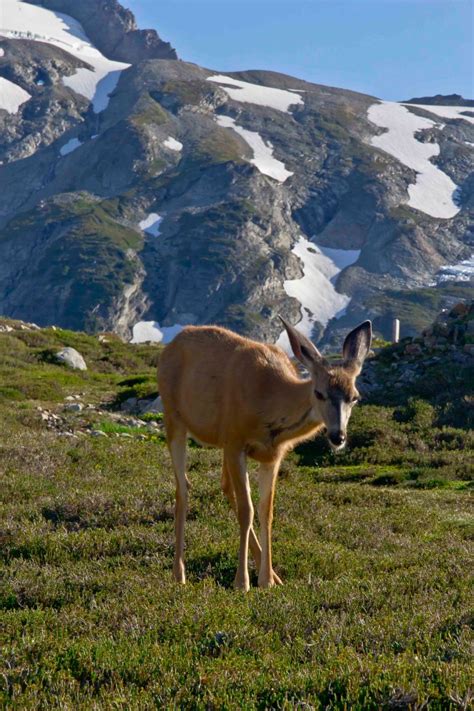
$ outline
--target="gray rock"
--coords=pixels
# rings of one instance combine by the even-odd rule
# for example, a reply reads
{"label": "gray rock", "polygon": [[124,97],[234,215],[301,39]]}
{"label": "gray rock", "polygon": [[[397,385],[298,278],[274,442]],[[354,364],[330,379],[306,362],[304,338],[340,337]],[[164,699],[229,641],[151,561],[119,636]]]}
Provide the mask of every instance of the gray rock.
{"label": "gray rock", "polygon": [[66,404],[64,408],[65,411],[74,412],[80,412],[84,409],[84,405],[83,404],[78,402],[73,402],[75,403]]}
{"label": "gray rock", "polygon": [[134,397],[130,397],[123,402],[121,403],[120,408],[121,411],[129,413],[135,413],[138,401],[138,398]]}
{"label": "gray rock", "polygon": [[75,349],[71,347],[66,347],[62,349],[62,350],[55,354],[56,359],[60,362],[65,364],[71,368],[80,370],[84,371],[87,370],[87,365],[82,355]]}
{"label": "gray rock", "polygon": [[140,401],[140,404],[144,403],[140,408],[140,414],[153,413],[163,413],[163,406],[162,401],[160,396],[159,396],[150,402],[150,400]]}

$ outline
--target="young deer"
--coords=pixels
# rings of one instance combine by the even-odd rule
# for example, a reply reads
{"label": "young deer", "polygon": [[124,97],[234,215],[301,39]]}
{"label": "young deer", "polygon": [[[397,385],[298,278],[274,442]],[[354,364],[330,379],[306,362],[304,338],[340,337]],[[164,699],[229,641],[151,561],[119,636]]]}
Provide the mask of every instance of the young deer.
{"label": "young deer", "polygon": [[[371,345],[371,323],[367,320],[348,334],[343,345],[343,363],[336,366],[326,362],[311,341],[282,319],[295,357],[308,369],[311,378],[302,381],[295,366],[279,347],[256,342],[219,327],[187,327],[164,349],[159,366],[159,388],[163,403],[167,440],[176,480],[175,532],[176,536],[174,575],[178,582],[185,583],[184,550],[184,528],[188,499],[188,480],[186,474],[186,445],[188,432],[198,442],[223,449],[222,488],[238,518],[240,529],[239,562],[234,584],[237,589],[249,590],[248,559],[249,544],[259,571],[258,583],[262,588],[282,583],[272,566],[271,533],[275,484],[280,464],[286,453],[298,443],[312,437],[325,426],[330,444],[335,450],[342,449],[346,440],[346,430],[352,407],[359,397],[354,383]],[[253,509],[246,466],[247,456],[261,463],[258,473],[261,547],[253,528]]]}

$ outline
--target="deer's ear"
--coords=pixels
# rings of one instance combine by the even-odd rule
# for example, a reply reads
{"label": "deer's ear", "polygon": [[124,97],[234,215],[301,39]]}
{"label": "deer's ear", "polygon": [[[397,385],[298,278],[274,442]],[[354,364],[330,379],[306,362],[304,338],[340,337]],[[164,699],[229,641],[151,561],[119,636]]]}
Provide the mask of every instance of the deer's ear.
{"label": "deer's ear", "polygon": [[283,319],[280,315],[279,317],[286,330],[292,350],[294,355],[306,368],[311,369],[316,364],[322,363],[323,359],[321,354],[311,341]]}
{"label": "deer's ear", "polygon": [[372,326],[371,321],[367,320],[358,326],[349,333],[344,341],[343,350],[343,356],[346,367],[354,371],[358,374],[361,371],[363,363],[369,352],[372,339]]}

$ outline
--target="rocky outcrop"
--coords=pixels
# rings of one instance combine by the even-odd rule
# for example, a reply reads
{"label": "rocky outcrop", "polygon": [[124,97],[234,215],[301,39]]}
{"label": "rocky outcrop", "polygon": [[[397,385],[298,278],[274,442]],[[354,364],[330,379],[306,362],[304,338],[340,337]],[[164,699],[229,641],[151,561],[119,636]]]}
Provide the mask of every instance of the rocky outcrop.
{"label": "rocky outcrop", "polygon": [[419,104],[424,105],[459,106],[470,106],[474,107],[474,100],[466,99],[458,94],[443,95],[439,94],[434,96],[429,96],[414,98],[402,102],[404,103]]}
{"label": "rocky outcrop", "polygon": [[169,43],[162,40],[154,29],[141,30],[137,28],[135,18],[132,12],[115,0],[52,0],[27,0],[32,4],[39,5],[51,10],[71,15],[80,21],[87,35],[106,57],[119,61],[134,63],[147,59],[177,59],[176,52]]}
{"label": "rocky outcrop", "polygon": [[474,372],[474,301],[457,303],[452,308],[441,311],[433,323],[416,336],[402,339],[399,343],[379,349],[377,355],[368,361],[357,384],[366,398],[375,403],[399,404],[419,397],[437,406],[440,422],[456,419],[466,427],[474,426],[474,404],[471,397]]}

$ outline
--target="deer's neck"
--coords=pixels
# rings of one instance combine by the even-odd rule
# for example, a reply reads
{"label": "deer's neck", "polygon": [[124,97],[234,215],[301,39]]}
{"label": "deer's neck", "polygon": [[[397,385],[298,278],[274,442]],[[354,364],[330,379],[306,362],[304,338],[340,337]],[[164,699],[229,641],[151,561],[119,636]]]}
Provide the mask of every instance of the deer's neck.
{"label": "deer's neck", "polygon": [[278,405],[275,409],[274,416],[268,425],[271,437],[277,444],[294,439],[311,430],[318,424],[312,405],[312,383],[310,379],[306,381],[297,381],[286,383],[279,394]]}

